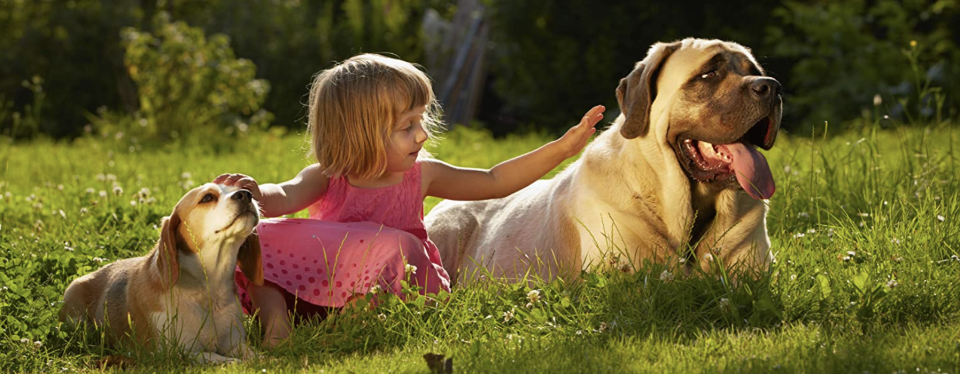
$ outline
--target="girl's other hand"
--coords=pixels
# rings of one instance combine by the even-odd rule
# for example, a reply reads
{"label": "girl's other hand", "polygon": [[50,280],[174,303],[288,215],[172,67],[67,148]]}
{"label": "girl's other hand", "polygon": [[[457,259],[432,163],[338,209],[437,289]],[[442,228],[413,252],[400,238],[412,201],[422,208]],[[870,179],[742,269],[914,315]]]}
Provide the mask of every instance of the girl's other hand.
{"label": "girl's other hand", "polygon": [[565,158],[573,157],[579,153],[586,145],[591,136],[596,132],[595,126],[603,117],[603,112],[606,108],[601,105],[597,105],[589,110],[583,117],[579,124],[568,130],[557,142],[564,146],[564,154]]}
{"label": "girl's other hand", "polygon": [[258,183],[251,177],[241,174],[222,174],[213,180],[213,183],[218,184],[222,184],[228,186],[236,186],[242,189],[246,189],[252,193],[254,199],[259,201],[263,198]]}

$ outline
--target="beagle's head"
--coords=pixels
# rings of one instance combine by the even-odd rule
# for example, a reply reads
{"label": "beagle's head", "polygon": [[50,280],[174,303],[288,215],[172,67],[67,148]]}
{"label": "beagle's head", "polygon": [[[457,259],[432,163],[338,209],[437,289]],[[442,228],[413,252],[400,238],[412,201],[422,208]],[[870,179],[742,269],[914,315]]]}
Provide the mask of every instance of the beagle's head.
{"label": "beagle's head", "polygon": [[[164,288],[168,289],[178,282],[181,270],[180,257],[196,258],[205,269],[222,268],[228,269],[232,273],[233,265],[238,265],[247,277],[256,284],[263,284],[259,241],[254,231],[259,221],[259,208],[250,191],[233,186],[208,183],[193,189],[185,194],[178,203],[170,216],[164,218],[160,239],[157,246],[158,268]],[[224,261],[231,261],[230,263],[219,264]],[[237,263],[231,263],[234,257]]]}

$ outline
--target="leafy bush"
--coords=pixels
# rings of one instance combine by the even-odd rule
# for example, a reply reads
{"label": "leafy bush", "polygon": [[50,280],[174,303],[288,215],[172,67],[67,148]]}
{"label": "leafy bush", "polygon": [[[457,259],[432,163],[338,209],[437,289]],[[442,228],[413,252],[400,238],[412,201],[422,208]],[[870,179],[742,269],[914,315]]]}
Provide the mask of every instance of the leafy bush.
{"label": "leafy bush", "polygon": [[202,30],[182,22],[170,22],[168,15],[162,13],[156,19],[155,34],[125,28],[122,33],[126,66],[139,91],[140,114],[145,121],[139,130],[143,138],[165,140],[179,137],[205,127],[224,129],[234,126],[244,130],[250,125],[265,127],[269,121],[270,115],[260,109],[270,87],[267,81],[255,78],[256,68],[250,60],[236,58],[229,44],[229,37],[219,34],[207,39]]}
{"label": "leafy bush", "polygon": [[[960,86],[953,77],[959,72],[956,65],[960,55],[951,26],[960,12],[956,2],[915,0],[906,2],[887,0],[872,2],[854,0],[839,2],[809,2],[789,1],[773,13],[780,23],[767,27],[767,43],[776,55],[794,60],[788,85],[789,103],[787,108],[808,119],[807,127],[824,122],[855,118],[864,110],[870,111],[875,96],[880,95],[879,103],[886,102],[881,110],[894,116],[930,120],[936,115],[933,92],[924,92],[924,82],[956,92]],[[948,104],[956,109],[960,101],[955,95]]]}

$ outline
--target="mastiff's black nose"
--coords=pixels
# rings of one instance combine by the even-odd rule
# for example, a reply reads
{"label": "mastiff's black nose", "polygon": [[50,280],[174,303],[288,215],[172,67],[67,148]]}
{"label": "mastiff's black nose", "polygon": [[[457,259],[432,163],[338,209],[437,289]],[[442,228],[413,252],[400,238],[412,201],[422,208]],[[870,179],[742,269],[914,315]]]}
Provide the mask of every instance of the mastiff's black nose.
{"label": "mastiff's black nose", "polygon": [[780,95],[782,90],[781,84],[775,79],[767,77],[759,77],[750,84],[751,91],[758,99],[769,99],[770,97]]}

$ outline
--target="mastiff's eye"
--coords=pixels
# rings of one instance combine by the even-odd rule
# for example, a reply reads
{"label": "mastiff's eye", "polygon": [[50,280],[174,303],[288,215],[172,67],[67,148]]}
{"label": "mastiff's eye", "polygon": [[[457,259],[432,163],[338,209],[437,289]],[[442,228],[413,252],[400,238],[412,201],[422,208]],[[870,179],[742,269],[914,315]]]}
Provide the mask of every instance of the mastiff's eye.
{"label": "mastiff's eye", "polygon": [[716,77],[718,74],[716,70],[712,70],[712,71],[707,72],[700,75],[700,78],[706,80],[706,79],[710,79]]}
{"label": "mastiff's eye", "polygon": [[215,200],[216,199],[214,195],[210,194],[206,194],[201,200],[200,203],[207,203]]}

